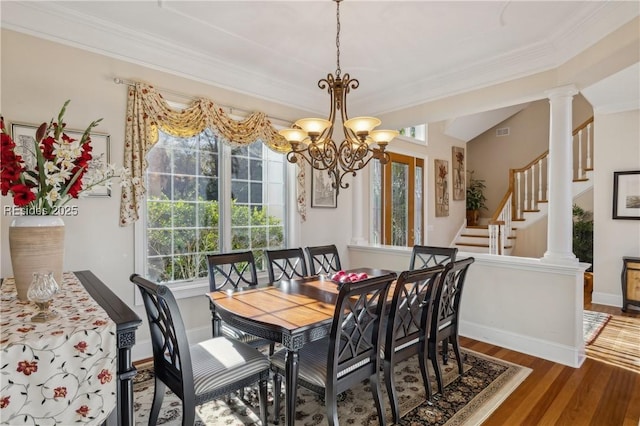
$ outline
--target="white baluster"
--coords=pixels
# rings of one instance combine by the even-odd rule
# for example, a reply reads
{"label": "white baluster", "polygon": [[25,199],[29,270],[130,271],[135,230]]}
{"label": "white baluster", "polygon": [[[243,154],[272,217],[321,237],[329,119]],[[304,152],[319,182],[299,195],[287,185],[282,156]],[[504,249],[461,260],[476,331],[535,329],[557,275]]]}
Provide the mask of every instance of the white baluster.
{"label": "white baluster", "polygon": [[539,167],[538,166],[539,171],[538,178],[539,182],[538,183],[538,200],[543,200],[543,190],[542,181],[543,159],[541,158],[538,163]]}
{"label": "white baluster", "polygon": [[490,223],[488,227],[489,237],[489,254],[497,254],[497,225]]}
{"label": "white baluster", "polygon": [[536,178],[535,180],[536,172],[536,164],[534,163],[531,168],[532,172],[531,179],[531,206],[532,210],[536,210],[537,209],[536,188],[535,189],[536,183]]}
{"label": "white baluster", "polygon": [[530,210],[530,203],[528,191],[528,180],[529,170],[525,170],[524,173],[524,209],[525,211]]}
{"label": "white baluster", "polygon": [[504,219],[506,224],[508,235],[511,236],[513,231],[512,224],[512,218],[511,197],[512,197],[510,194],[508,201],[505,211],[505,219]]}
{"label": "white baluster", "polygon": [[584,171],[582,165],[582,134],[583,130],[581,129],[578,133],[578,159],[577,157],[578,165],[578,173],[577,178],[580,179],[584,178]]}
{"label": "white baluster", "polygon": [[592,128],[592,123],[587,124],[587,142],[586,146],[587,150],[587,157],[586,162],[587,162],[586,166],[587,170],[591,170],[593,169],[592,165],[591,148],[592,131],[591,126]]}
{"label": "white baluster", "polygon": [[546,165],[547,175],[545,187],[545,199],[548,200],[549,196],[549,155],[548,155],[545,157],[546,161]]}
{"label": "white baluster", "polygon": [[522,195],[520,183],[521,181],[521,172],[517,172],[516,177],[516,189],[517,193],[516,196],[516,200],[517,216],[520,220],[522,217]]}

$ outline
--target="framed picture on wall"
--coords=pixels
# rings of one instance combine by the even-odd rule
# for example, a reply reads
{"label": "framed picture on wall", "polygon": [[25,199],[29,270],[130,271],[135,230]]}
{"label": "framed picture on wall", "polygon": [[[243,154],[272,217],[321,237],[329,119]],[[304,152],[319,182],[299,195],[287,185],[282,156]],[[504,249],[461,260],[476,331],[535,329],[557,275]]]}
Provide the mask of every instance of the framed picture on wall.
{"label": "framed picture on wall", "polygon": [[452,149],[452,163],[453,173],[452,177],[453,181],[453,185],[452,189],[453,193],[453,200],[464,200],[466,191],[465,190],[465,155],[464,148],[454,146]]}
{"label": "framed picture on wall", "polygon": [[332,183],[333,181],[326,170],[320,170],[312,169],[311,192],[311,207],[330,208],[337,208],[337,193],[336,188],[333,188]]}
{"label": "framed picture on wall", "polygon": [[449,216],[449,195],[448,191],[449,181],[449,176],[448,161],[444,160],[438,160],[434,160],[435,178],[435,205],[436,209],[435,214],[436,217],[444,217]]}
{"label": "framed picture on wall", "polygon": [[[12,137],[16,145],[15,151],[17,155],[21,155],[28,169],[34,170],[36,163],[35,148],[35,135],[39,125],[20,123],[11,123]],[[110,159],[110,137],[107,133],[91,132],[92,164],[88,167],[102,167],[109,163]],[[111,190],[103,186],[97,186],[84,193],[91,197],[109,197],[111,194]],[[84,132],[77,130],[64,129],[64,133],[74,139],[80,140]]]}
{"label": "framed picture on wall", "polygon": [[626,171],[614,172],[613,203],[613,219],[631,219],[640,220],[640,170],[635,171]]}

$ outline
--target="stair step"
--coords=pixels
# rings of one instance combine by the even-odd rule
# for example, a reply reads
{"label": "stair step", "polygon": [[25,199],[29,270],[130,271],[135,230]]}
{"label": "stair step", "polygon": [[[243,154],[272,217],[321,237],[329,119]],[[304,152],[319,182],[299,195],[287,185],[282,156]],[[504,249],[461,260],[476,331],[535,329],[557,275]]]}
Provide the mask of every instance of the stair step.
{"label": "stair step", "polygon": [[488,233],[487,235],[475,234],[460,234],[460,237],[480,238],[489,238]]}
{"label": "stair step", "polygon": [[472,226],[466,226],[466,228],[471,229],[488,229],[488,225],[476,225]]}
{"label": "stair step", "polygon": [[548,203],[548,200],[546,199],[542,200],[538,200],[535,202],[540,203]]}
{"label": "stair step", "polygon": [[587,178],[577,178],[572,180],[574,181],[572,182],[585,182],[590,180]]}
{"label": "stair step", "polygon": [[[467,243],[459,243],[461,242],[454,244],[457,246],[479,247],[480,247],[489,249],[489,245],[487,244]],[[509,245],[510,246],[505,245],[504,249],[510,249],[513,247]]]}
{"label": "stair step", "polygon": [[461,243],[459,242],[455,244],[458,246],[462,246],[477,247],[483,247],[488,249],[490,245],[486,244],[482,244],[468,243]]}
{"label": "stair step", "polygon": [[540,212],[540,209],[533,209],[531,210],[523,210],[523,212],[528,213],[526,212],[531,213],[535,213]]}

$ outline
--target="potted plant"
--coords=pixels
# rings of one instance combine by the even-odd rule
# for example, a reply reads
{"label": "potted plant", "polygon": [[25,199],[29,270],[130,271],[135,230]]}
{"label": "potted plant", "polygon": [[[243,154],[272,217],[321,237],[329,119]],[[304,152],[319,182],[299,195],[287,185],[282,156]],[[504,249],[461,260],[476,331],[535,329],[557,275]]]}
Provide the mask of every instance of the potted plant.
{"label": "potted plant", "polygon": [[593,216],[591,212],[587,211],[575,204],[573,206],[573,252],[580,262],[590,263],[592,265],[584,272],[585,297],[589,297],[593,289]]}
{"label": "potted plant", "polygon": [[484,191],[486,187],[484,180],[476,179],[473,176],[474,171],[468,171],[469,177],[466,193],[466,208],[467,226],[478,226],[480,208],[481,209],[487,209],[486,204],[486,198],[484,195]]}

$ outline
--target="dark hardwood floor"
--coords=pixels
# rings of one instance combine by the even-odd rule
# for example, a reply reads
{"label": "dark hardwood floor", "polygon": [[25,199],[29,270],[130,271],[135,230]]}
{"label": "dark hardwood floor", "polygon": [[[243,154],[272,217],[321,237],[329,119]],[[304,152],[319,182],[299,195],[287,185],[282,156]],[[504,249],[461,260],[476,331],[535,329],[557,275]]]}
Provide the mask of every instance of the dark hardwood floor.
{"label": "dark hardwood floor", "polygon": [[[545,425],[577,426],[581,425],[604,426],[640,426],[640,374],[621,368],[587,358],[581,367],[577,369],[467,338],[460,337],[461,345],[475,351],[531,368],[532,372],[525,380],[482,425],[488,426]],[[586,299],[585,309],[609,313],[614,315],[640,318],[640,312],[624,313],[618,308],[608,306],[592,304]]]}

